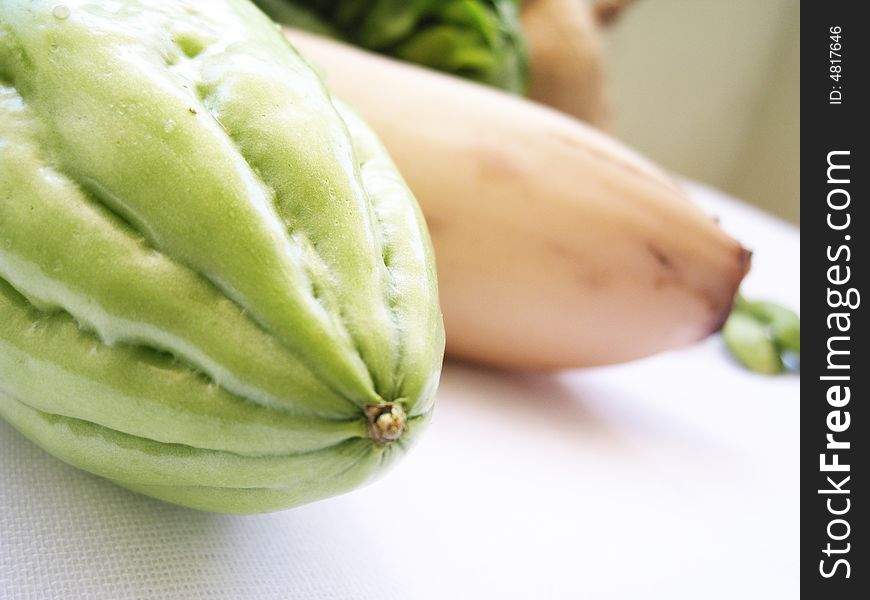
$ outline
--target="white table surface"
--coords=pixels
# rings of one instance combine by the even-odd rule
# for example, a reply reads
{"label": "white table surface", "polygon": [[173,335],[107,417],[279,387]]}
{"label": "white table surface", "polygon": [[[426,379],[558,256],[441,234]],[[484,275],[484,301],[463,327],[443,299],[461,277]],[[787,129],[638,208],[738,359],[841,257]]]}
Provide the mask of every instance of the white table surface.
{"label": "white table surface", "polygon": [[[718,335],[694,347],[623,366],[549,375],[508,375],[447,362],[432,425],[409,456],[381,480],[357,492],[285,512],[249,517],[203,514],[136,495],[56,461],[0,420],[0,599],[154,598],[299,599],[629,598],[768,599],[798,597],[799,376],[764,377],[750,374],[729,361]],[[744,292],[799,307],[799,230],[707,189],[692,185],[692,196],[721,218],[723,227],[756,252]]]}

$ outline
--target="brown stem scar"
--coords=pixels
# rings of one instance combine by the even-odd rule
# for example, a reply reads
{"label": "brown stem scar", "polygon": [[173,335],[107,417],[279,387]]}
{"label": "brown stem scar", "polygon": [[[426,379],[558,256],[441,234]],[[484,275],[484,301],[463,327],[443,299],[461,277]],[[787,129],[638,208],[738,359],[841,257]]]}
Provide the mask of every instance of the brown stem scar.
{"label": "brown stem scar", "polygon": [[379,405],[371,404],[365,406],[364,411],[367,418],[370,437],[378,444],[384,445],[397,439],[401,436],[405,429],[407,418],[404,410],[401,404],[397,402],[387,402]]}

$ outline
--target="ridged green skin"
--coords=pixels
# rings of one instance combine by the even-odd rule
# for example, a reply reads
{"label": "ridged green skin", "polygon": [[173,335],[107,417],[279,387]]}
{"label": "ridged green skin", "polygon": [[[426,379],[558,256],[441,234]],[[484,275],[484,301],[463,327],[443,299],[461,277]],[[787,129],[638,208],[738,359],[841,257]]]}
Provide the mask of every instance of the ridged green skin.
{"label": "ridged green skin", "polygon": [[[369,479],[408,446],[428,418],[439,377],[444,341],[430,241],[417,204],[379,142],[363,123],[330,96],[318,78],[265,16],[246,0],[159,1],[3,0],[0,4],[0,414],[43,448],[70,463],[145,494],[204,510],[247,513],[285,508],[348,490]],[[374,438],[367,409],[396,405],[408,416],[401,436],[393,441]]]}

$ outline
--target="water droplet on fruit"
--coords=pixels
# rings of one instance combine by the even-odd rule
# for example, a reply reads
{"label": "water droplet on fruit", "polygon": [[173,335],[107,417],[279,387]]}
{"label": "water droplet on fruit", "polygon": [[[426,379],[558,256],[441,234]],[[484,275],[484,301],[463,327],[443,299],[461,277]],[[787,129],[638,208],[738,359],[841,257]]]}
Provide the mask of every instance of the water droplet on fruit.
{"label": "water droplet on fruit", "polygon": [[71,12],[69,7],[65,5],[58,5],[53,8],[52,13],[54,17],[60,20],[64,20],[70,17]]}
{"label": "water droplet on fruit", "polygon": [[174,130],[176,126],[176,122],[172,119],[168,119],[164,124],[164,130],[166,133],[170,133]]}

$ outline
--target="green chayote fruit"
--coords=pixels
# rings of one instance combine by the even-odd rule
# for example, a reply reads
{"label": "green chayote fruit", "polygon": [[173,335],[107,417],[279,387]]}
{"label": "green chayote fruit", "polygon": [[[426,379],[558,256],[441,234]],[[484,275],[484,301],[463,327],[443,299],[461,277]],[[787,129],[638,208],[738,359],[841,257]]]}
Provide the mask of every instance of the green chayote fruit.
{"label": "green chayote fruit", "polygon": [[417,204],[379,142],[361,121],[331,97],[318,78],[265,16],[246,0],[114,0],[3,0],[0,4],[0,414],[39,445],[69,463],[135,490],[175,503],[212,511],[255,512],[284,508],[349,490],[369,479],[406,449],[428,419],[440,372],[443,334],[430,241]]}
{"label": "green chayote fruit", "polygon": [[275,20],[291,26],[342,39],[365,48],[517,93],[525,92],[528,76],[527,56],[519,19],[518,0],[254,0]]}

